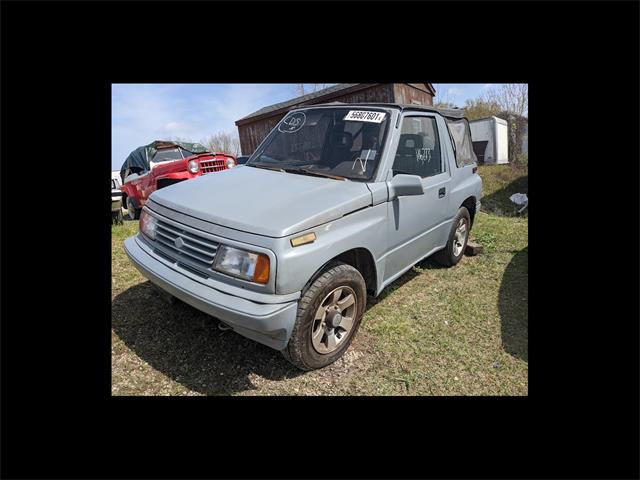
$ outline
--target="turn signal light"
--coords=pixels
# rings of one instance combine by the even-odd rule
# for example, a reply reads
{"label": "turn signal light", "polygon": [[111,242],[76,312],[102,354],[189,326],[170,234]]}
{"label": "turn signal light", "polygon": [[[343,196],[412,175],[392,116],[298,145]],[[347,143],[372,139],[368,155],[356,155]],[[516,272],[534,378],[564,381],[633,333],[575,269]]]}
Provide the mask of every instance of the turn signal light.
{"label": "turn signal light", "polygon": [[268,283],[269,277],[269,269],[270,271],[269,258],[265,255],[259,254],[257,260],[253,277],[253,281],[257,283],[264,284]]}
{"label": "turn signal light", "polygon": [[316,236],[314,232],[312,232],[307,234],[291,239],[291,245],[294,247],[314,242],[316,240]]}

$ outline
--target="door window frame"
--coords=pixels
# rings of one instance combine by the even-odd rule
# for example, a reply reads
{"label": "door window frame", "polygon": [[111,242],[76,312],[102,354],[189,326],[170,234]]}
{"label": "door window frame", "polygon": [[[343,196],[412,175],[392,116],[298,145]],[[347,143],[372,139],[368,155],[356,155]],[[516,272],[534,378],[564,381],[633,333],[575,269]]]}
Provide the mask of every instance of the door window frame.
{"label": "door window frame", "polygon": [[395,145],[391,158],[392,162],[390,168],[391,179],[393,176],[393,168],[395,164],[395,159],[399,145],[400,147],[399,141],[404,123],[405,119],[416,118],[428,118],[433,119],[435,139],[439,142],[439,147],[441,167],[441,172],[425,177],[420,176],[423,183],[427,180],[438,177],[441,175],[448,173],[449,169],[445,158],[443,149],[444,145],[441,138],[440,127],[439,129],[437,115],[430,112],[415,112],[411,112],[406,114],[402,113],[398,126],[399,130],[398,135],[398,140]]}

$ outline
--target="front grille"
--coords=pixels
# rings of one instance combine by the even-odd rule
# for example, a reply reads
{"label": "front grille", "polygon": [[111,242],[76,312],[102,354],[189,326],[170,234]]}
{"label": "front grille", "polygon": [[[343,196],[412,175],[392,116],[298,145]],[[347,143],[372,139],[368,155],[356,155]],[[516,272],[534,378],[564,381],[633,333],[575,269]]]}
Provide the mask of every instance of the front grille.
{"label": "front grille", "polygon": [[226,160],[205,160],[200,162],[200,167],[202,174],[211,173],[221,171],[227,169]]}
{"label": "front grille", "polygon": [[213,264],[218,246],[218,243],[207,238],[183,229],[173,224],[158,219],[156,234],[156,248],[163,256],[181,264],[188,266],[202,273],[209,272]]}

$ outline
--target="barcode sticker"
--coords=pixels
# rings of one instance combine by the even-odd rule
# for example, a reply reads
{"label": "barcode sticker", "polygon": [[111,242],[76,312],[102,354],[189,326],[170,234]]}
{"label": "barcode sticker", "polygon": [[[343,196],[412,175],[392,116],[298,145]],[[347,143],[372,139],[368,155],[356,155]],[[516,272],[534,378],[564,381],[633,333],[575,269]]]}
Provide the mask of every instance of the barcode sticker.
{"label": "barcode sticker", "polygon": [[381,123],[384,119],[387,113],[372,111],[349,111],[343,120],[348,121],[360,121],[376,123]]}

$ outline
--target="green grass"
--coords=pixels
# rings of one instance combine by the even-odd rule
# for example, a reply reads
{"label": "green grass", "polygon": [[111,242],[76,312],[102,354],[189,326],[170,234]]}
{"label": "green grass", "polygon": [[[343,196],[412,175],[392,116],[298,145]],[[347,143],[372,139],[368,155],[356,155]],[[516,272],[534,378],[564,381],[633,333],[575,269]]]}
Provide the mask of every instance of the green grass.
{"label": "green grass", "polygon": [[[275,351],[228,331],[219,331],[216,320],[184,304],[170,306],[164,303],[151,285],[129,262],[122,248],[124,239],[137,232],[137,221],[112,227],[112,391],[114,395],[528,395],[528,219],[479,212],[471,236],[484,246],[484,252],[476,257],[466,257],[453,269],[440,268],[428,260],[420,263],[383,291],[377,299],[369,298],[369,306],[354,342],[341,360],[321,370],[303,373],[291,366]],[[500,166],[480,167],[486,194],[491,198],[487,209],[506,208],[511,184],[526,184],[523,175]]]}
{"label": "green grass", "polygon": [[504,165],[487,165],[479,166],[478,172],[483,181],[482,211],[503,216],[517,216],[517,210],[522,207],[519,207],[508,199],[513,193],[526,193],[528,196],[528,169],[525,167],[517,167],[508,164]]}

